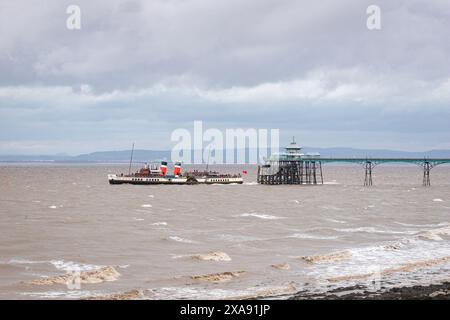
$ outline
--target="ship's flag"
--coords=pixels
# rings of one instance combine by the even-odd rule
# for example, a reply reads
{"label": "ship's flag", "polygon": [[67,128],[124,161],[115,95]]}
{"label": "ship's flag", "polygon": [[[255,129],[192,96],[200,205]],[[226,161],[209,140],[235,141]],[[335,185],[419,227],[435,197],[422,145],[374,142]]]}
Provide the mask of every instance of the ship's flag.
{"label": "ship's flag", "polygon": [[242,170],[243,174],[247,174],[248,173],[247,170],[243,170],[243,172]]}

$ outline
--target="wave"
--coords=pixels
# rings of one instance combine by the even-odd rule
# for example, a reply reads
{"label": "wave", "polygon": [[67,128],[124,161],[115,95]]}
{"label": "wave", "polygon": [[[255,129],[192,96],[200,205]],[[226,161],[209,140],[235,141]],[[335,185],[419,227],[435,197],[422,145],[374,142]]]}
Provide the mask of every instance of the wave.
{"label": "wave", "polygon": [[325,219],[325,220],[330,222],[342,224],[346,224],[348,222],[341,220],[333,219],[331,218],[327,218],[329,219]]}
{"label": "wave", "polygon": [[430,240],[440,241],[443,240],[442,236],[450,236],[450,227],[444,227],[442,228],[429,230],[421,233],[419,235],[420,238],[424,238]]}
{"label": "wave", "polygon": [[217,283],[226,282],[233,280],[233,279],[241,276],[247,272],[244,271],[235,271],[231,272],[226,272],[210,274],[202,275],[195,275],[191,276],[191,279],[196,280],[211,282]]}
{"label": "wave", "polygon": [[142,209],[136,209],[133,211],[137,213],[146,214],[151,213],[150,209],[149,211],[148,208],[144,208]]}
{"label": "wave", "polygon": [[154,289],[149,289],[145,291],[149,299],[181,300],[182,299],[213,299],[242,300],[260,298],[270,297],[293,294],[298,291],[294,285],[290,284],[289,285],[277,286],[252,287],[239,290],[235,290],[216,288],[211,288],[175,287],[165,287]]}
{"label": "wave", "polygon": [[[403,285],[408,282],[423,283],[428,282],[442,274],[442,268],[450,268],[450,241],[435,241],[446,235],[450,235],[450,226],[421,232],[412,236],[374,246],[348,249],[344,251],[321,255],[303,257],[301,258],[310,264],[307,272],[308,276],[317,279],[320,287],[321,281],[325,281],[324,285],[334,283],[341,285],[345,281],[352,282],[345,285],[360,284],[366,280],[368,285],[374,281],[383,281],[385,286],[387,280],[392,286],[396,283]],[[418,270],[421,273],[413,273]]]}
{"label": "wave", "polygon": [[30,284],[37,285],[56,285],[54,284],[65,285],[77,281],[81,284],[96,284],[104,282],[116,281],[120,277],[120,273],[112,266],[106,266],[108,267],[103,267],[97,270],[89,271],[82,271],[78,273],[68,273],[64,275],[48,277],[31,281]]}
{"label": "wave", "polygon": [[37,297],[47,299],[63,299],[61,298],[70,299],[85,299],[94,295],[95,294],[91,291],[79,290],[72,290],[68,291],[60,291],[28,292],[24,292],[20,293],[21,295],[31,297]]}
{"label": "wave", "polygon": [[142,204],[141,207],[144,208],[152,208],[152,205],[150,204]]}
{"label": "wave", "polygon": [[152,225],[157,226],[167,226],[168,224],[167,222],[161,221],[163,222],[158,222],[152,223]]}
{"label": "wave", "polygon": [[0,261],[0,274],[4,275],[3,271],[4,272],[21,272],[22,270],[22,268],[17,265],[12,264],[3,262],[4,261]]}
{"label": "wave", "polygon": [[412,224],[397,222],[393,222],[395,223],[402,226],[409,227],[419,227],[417,228],[428,227],[432,228],[435,227],[440,227],[449,226],[450,224],[447,222],[438,223],[434,224]]}
{"label": "wave", "polygon": [[264,239],[252,236],[236,235],[225,234],[222,234],[218,235],[218,238],[224,241],[233,242],[238,242],[257,241],[264,240]]}
{"label": "wave", "polygon": [[328,254],[311,256],[307,256],[301,257],[301,259],[311,264],[314,264],[327,263],[339,261],[349,259],[353,256],[351,251],[342,251],[340,252],[336,252]]}
{"label": "wave", "polygon": [[381,229],[379,229],[372,227],[357,227],[353,228],[334,228],[333,230],[337,232],[352,233],[373,233],[394,234],[400,234],[413,235],[418,233],[418,231],[409,230],[403,231]]}
{"label": "wave", "polygon": [[253,213],[244,213],[237,216],[242,217],[255,217],[260,219],[271,220],[285,219],[285,217],[276,216],[267,214]]}
{"label": "wave", "polygon": [[230,261],[232,260],[230,256],[227,253],[218,251],[213,251],[215,252],[211,252],[203,254],[198,254],[180,255],[176,255],[172,257],[175,259],[184,258],[188,258],[205,261],[217,261],[215,262],[222,261]]}
{"label": "wave", "polygon": [[272,268],[280,270],[288,270],[290,269],[290,265],[288,263],[284,263],[282,264],[275,264],[271,265]]}
{"label": "wave", "polygon": [[335,180],[331,181],[325,182],[322,183],[325,185],[340,185],[340,183]]}
{"label": "wave", "polygon": [[135,289],[121,293],[112,294],[106,295],[93,295],[86,298],[86,300],[139,300],[143,298],[143,295],[142,290],[136,289]]}
{"label": "wave", "polygon": [[306,239],[325,240],[334,240],[340,238],[336,236],[323,236],[315,235],[300,233],[297,233],[287,236],[287,238],[291,238]]}
{"label": "wave", "polygon": [[19,258],[15,259],[11,259],[6,263],[14,265],[29,264],[43,264],[50,263],[50,261],[37,261],[24,259]]}
{"label": "wave", "polygon": [[389,276],[396,273],[401,273],[410,272],[419,269],[427,268],[442,264],[450,263],[450,256],[438,258],[420,261],[410,262],[402,264],[400,266],[383,269],[363,274],[348,275],[329,278],[327,280],[330,282],[337,282],[353,280],[359,280],[371,278],[379,278],[383,276]]}
{"label": "wave", "polygon": [[322,209],[329,210],[337,211],[341,211],[345,209],[343,209],[335,206],[329,205],[324,205],[319,207]]}
{"label": "wave", "polygon": [[191,243],[197,243],[196,241],[182,238],[177,236],[169,236],[168,239],[178,242],[185,243],[193,244]]}
{"label": "wave", "polygon": [[21,265],[44,264],[49,264],[56,268],[57,270],[67,272],[79,271],[81,272],[94,271],[99,270],[106,267],[105,266],[90,264],[77,263],[77,262],[61,260],[31,260],[19,258],[14,259],[10,259],[8,262],[9,265]]}
{"label": "wave", "polygon": [[60,270],[68,272],[75,271],[91,271],[100,269],[104,267],[105,266],[101,266],[90,264],[85,264],[77,263],[72,261],[56,260],[52,260],[48,262],[53,265],[57,270]]}
{"label": "wave", "polygon": [[215,251],[216,252],[212,252],[204,254],[198,254],[191,256],[194,258],[199,260],[208,261],[230,261],[232,260],[230,256],[226,253],[225,252]]}

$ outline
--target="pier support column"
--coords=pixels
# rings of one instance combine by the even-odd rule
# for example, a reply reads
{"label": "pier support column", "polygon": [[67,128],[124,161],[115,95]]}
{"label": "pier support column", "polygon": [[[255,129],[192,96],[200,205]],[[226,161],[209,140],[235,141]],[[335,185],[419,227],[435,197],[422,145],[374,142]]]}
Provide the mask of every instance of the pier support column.
{"label": "pier support column", "polygon": [[371,186],[373,185],[372,176],[372,171],[376,164],[370,161],[366,161],[364,164],[365,172],[365,177],[364,186]]}
{"label": "pier support column", "polygon": [[312,173],[313,179],[312,183],[315,184],[317,184],[317,170],[316,163],[314,160],[312,163],[313,170]]}
{"label": "pier support column", "polygon": [[431,186],[430,176],[430,172],[432,168],[432,166],[430,162],[428,161],[424,161],[424,162],[422,165],[424,170],[423,173],[423,186]]}
{"label": "pier support column", "polygon": [[261,183],[260,170],[261,172],[261,166],[258,165],[257,174],[257,182],[258,184]]}
{"label": "pier support column", "polygon": [[318,163],[319,165],[320,175],[320,179],[322,186],[324,183],[323,178],[322,163],[320,160]]}

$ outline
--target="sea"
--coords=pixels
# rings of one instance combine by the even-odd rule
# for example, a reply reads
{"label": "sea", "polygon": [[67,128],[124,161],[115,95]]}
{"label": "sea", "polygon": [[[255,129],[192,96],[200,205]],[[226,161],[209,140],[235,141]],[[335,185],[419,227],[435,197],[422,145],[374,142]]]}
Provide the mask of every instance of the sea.
{"label": "sea", "polygon": [[214,170],[232,173],[242,173],[245,181],[242,185],[108,185],[107,174],[129,171],[126,164],[2,163],[0,170],[0,299],[244,299],[249,298],[286,299],[298,292],[315,294],[355,285],[374,290],[442,282],[450,277],[450,166],[438,166],[431,171],[431,187],[422,187],[423,170],[418,166],[380,165],[373,170],[373,187],[363,187],[364,169],[358,165],[324,165],[324,185],[259,185],[256,181],[257,166],[250,165],[210,166]]}

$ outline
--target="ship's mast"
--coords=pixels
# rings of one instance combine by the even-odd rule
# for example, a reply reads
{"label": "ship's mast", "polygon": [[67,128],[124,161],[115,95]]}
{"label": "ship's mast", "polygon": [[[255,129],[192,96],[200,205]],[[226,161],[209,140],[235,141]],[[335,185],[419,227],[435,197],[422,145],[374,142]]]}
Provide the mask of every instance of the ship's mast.
{"label": "ship's mast", "polygon": [[209,146],[208,159],[206,169],[206,171],[208,171],[210,158],[211,150],[211,146]]}
{"label": "ship's mast", "polygon": [[133,157],[134,149],[134,143],[133,141],[132,147],[130,159],[129,168],[129,175],[131,175],[131,169]]}

